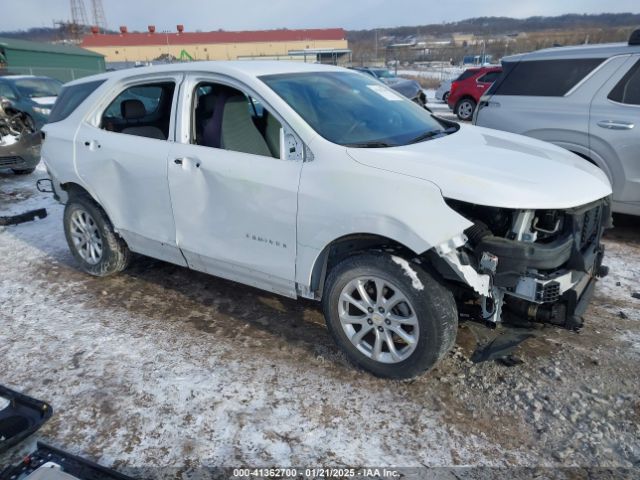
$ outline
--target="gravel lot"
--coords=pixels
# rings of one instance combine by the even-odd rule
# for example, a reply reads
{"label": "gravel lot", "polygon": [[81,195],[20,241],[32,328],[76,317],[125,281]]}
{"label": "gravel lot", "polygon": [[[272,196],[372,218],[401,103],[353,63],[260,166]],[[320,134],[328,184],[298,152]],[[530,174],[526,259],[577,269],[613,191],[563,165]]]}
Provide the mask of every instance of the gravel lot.
{"label": "gravel lot", "polygon": [[455,350],[432,372],[410,382],[380,380],[355,369],[337,350],[325,329],[322,316],[316,303],[291,300],[144,257],[137,258],[128,272],[101,280],[79,272],[66,246],[61,224],[62,207],[34,188],[35,179],[46,176],[43,170],[22,178],[0,170],[0,215],[19,213],[32,208],[47,207],[47,219],[0,229],[0,383],[52,403],[55,415],[30,441],[0,457],[0,466],[32,449],[36,438],[127,472],[137,467],[173,465],[188,473],[199,466],[318,466],[322,465],[429,466],[563,466],[640,468],[640,300],[631,296],[640,290],[640,222],[622,216],[606,240],[611,275],[599,283],[582,332],[539,327],[514,353],[523,363],[510,368],[492,361],[474,364],[469,359],[478,344],[513,330],[501,328],[493,332],[471,322],[460,325]]}

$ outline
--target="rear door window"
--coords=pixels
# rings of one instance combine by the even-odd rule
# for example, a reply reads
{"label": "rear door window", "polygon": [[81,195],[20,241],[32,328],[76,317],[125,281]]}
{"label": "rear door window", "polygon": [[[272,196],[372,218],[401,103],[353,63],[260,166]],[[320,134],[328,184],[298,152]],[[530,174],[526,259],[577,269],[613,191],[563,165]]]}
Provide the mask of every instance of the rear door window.
{"label": "rear door window", "polygon": [[478,82],[485,83],[492,83],[494,82],[500,77],[501,73],[500,71],[493,71],[485,74],[485,75],[478,79]]}
{"label": "rear door window", "polygon": [[505,73],[500,81],[495,83],[490,93],[498,95],[543,96],[559,97],[565,95],[576,85],[605,60],[600,58],[592,59],[568,59],[525,61],[517,63],[505,63],[504,68]]}
{"label": "rear door window", "polygon": [[172,106],[175,87],[175,82],[156,82],[147,84],[130,87],[121,92],[104,111],[101,121],[101,128],[114,132],[163,140],[167,140],[171,120]]}
{"label": "rear door window", "polygon": [[479,71],[475,69],[469,69],[467,70],[466,70],[461,74],[459,76],[455,81],[462,81],[473,76],[474,75]]}
{"label": "rear door window", "polygon": [[631,105],[640,105],[640,59],[625,75],[609,94],[607,99],[620,103]]}

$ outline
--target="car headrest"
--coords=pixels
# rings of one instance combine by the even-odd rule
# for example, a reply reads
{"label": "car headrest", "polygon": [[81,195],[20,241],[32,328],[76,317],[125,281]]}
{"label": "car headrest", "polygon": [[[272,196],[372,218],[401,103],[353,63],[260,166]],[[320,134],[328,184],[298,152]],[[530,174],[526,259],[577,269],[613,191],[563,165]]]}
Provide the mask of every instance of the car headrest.
{"label": "car headrest", "polygon": [[133,99],[121,101],[121,114],[124,119],[130,120],[142,118],[146,115],[146,110],[144,105],[141,100]]}
{"label": "car headrest", "polygon": [[198,109],[200,109],[205,114],[211,114],[215,108],[216,102],[216,95],[212,93],[201,96],[199,99]]}

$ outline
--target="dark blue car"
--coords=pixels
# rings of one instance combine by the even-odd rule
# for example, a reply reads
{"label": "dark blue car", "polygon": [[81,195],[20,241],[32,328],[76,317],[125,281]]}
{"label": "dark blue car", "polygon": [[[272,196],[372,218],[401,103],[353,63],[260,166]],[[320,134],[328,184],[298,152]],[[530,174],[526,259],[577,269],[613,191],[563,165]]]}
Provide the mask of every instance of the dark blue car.
{"label": "dark blue car", "polygon": [[37,129],[41,128],[46,122],[63,83],[59,81],[48,77],[42,77],[26,75],[9,75],[7,76],[0,76],[0,96],[8,99],[14,108],[27,114],[33,121]]}

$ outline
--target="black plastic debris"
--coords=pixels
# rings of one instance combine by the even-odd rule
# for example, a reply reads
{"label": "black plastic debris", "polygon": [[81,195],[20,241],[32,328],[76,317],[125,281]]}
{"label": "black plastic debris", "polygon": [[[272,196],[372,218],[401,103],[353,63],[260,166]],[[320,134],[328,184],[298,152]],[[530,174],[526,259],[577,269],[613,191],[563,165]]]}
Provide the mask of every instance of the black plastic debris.
{"label": "black plastic debris", "polygon": [[636,299],[640,299],[640,292],[633,292],[631,296]]}
{"label": "black plastic debris", "polygon": [[524,361],[518,357],[517,357],[513,355],[506,355],[508,356],[501,357],[495,360],[502,365],[507,367],[511,367],[525,363],[524,362]]}
{"label": "black plastic debris", "polygon": [[51,416],[53,411],[50,405],[45,402],[29,397],[0,385],[0,453],[5,451],[9,448],[26,438],[40,428]]}
{"label": "black plastic debris", "polygon": [[524,362],[521,360],[513,357],[512,353],[516,347],[529,338],[534,337],[533,333],[527,332],[523,332],[507,331],[492,340],[488,343],[478,347],[471,357],[471,361],[475,363],[479,363],[492,360],[502,360],[501,363],[507,366],[512,366]]}
{"label": "black plastic debris", "polygon": [[74,479],[81,480],[132,480],[134,479],[93,462],[71,454],[42,442],[38,442],[36,451],[24,458],[19,464],[7,467],[0,474],[0,480],[70,480]]}
{"label": "black plastic debris", "polygon": [[43,219],[47,216],[47,211],[43,208],[29,211],[24,213],[12,216],[0,216],[0,226],[16,225],[19,224],[35,220],[36,218]]}

